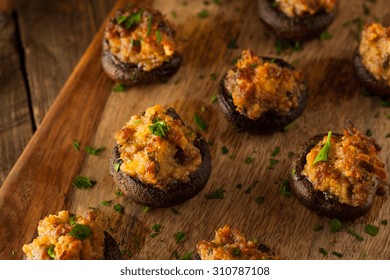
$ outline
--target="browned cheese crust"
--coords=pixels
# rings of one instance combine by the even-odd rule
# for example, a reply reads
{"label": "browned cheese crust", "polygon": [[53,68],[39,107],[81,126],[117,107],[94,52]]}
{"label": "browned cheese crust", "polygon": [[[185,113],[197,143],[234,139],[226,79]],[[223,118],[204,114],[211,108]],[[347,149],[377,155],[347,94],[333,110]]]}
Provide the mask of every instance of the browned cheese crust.
{"label": "browned cheese crust", "polygon": [[331,138],[331,146],[327,161],[322,161],[312,164],[327,139],[326,135],[318,135],[310,139],[301,148],[297,156],[292,165],[292,173],[290,177],[290,181],[292,189],[300,202],[307,207],[327,216],[345,219],[352,219],[363,215],[371,208],[375,194],[382,194],[386,193],[387,187],[387,175],[383,164],[378,157],[380,149],[374,139],[364,136],[355,128],[351,125],[348,125],[344,132],[344,135],[337,134],[333,134]]}
{"label": "browned cheese crust", "polygon": [[214,239],[210,241],[202,240],[197,243],[197,252],[201,260],[259,260],[280,259],[280,257],[275,255],[269,248],[263,245],[259,245],[256,243],[247,240],[237,228],[231,228],[228,224],[223,227],[218,229],[215,233]]}

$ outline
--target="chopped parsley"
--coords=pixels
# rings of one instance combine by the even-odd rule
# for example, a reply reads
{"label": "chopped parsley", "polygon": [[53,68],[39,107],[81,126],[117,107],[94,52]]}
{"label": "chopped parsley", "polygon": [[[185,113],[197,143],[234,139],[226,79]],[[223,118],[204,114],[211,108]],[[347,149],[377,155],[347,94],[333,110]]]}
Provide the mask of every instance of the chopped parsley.
{"label": "chopped parsley", "polygon": [[177,15],[176,11],[172,11],[171,13],[172,17],[176,18],[177,16]]}
{"label": "chopped parsley", "polygon": [[158,29],[155,34],[156,38],[156,41],[159,45],[162,41],[162,35],[160,31]]}
{"label": "chopped parsley", "polygon": [[283,131],[287,131],[292,128],[296,125],[296,121],[294,121],[284,127],[283,130]]}
{"label": "chopped parsley", "polygon": [[154,121],[153,125],[150,125],[149,128],[152,134],[156,136],[164,137],[166,136],[166,132],[170,129],[169,128],[165,121],[160,121],[157,117]]}
{"label": "chopped parsley", "polygon": [[323,256],[327,256],[328,254],[328,252],[323,248],[319,248],[319,253],[323,255]]}
{"label": "chopped parsley", "polygon": [[113,208],[114,208],[115,211],[121,214],[124,212],[123,206],[121,204],[117,203],[116,203]]}
{"label": "chopped parsley", "polygon": [[283,39],[280,39],[275,41],[275,50],[278,55],[279,55],[284,51],[290,49],[291,49],[294,51],[298,51],[302,50],[302,48],[301,43],[297,41],[295,42]]}
{"label": "chopped parsley", "polygon": [[152,230],[154,231],[151,235],[150,234],[151,238],[155,238],[161,231],[162,225],[160,224],[155,224],[152,226]]}
{"label": "chopped parsley", "polygon": [[104,206],[109,206],[112,201],[111,200],[109,201],[103,200],[105,201],[101,201],[100,204]]}
{"label": "chopped parsley", "polygon": [[131,39],[131,45],[134,46],[141,46],[141,42],[142,41],[138,40]]}
{"label": "chopped parsley", "polygon": [[236,158],[236,154],[232,154],[228,157],[233,160]]}
{"label": "chopped parsley", "polygon": [[207,10],[205,9],[204,9],[198,13],[198,17],[201,18],[207,18],[209,14]]}
{"label": "chopped parsley", "polygon": [[140,23],[142,14],[144,12],[141,10],[129,16],[123,15],[117,17],[116,20],[118,24],[120,24],[124,23],[126,29],[130,29],[133,25],[138,24]]}
{"label": "chopped parsley", "polygon": [[150,210],[150,207],[146,206],[143,206],[142,209],[143,212],[146,213]]}
{"label": "chopped parsley", "polygon": [[290,158],[290,159],[294,157],[295,155],[295,153],[293,152],[288,152],[288,158]]}
{"label": "chopped parsley", "polygon": [[194,255],[194,251],[189,251],[185,253],[181,258],[181,260],[191,260],[192,258],[193,253]]}
{"label": "chopped parsley", "polygon": [[280,152],[280,147],[278,146],[277,145],[271,155],[271,157],[273,157],[277,156]]}
{"label": "chopped parsley", "polygon": [[147,36],[150,36],[151,35],[152,25],[152,15],[150,15],[148,19],[147,32]]}
{"label": "chopped parsley", "polygon": [[233,255],[235,256],[239,256],[241,254],[241,250],[238,248],[234,248],[232,252]]}
{"label": "chopped parsley", "polygon": [[334,251],[333,250],[332,254],[337,257],[340,258],[344,257],[342,256],[344,255],[338,252]]}
{"label": "chopped parsley", "polygon": [[213,0],[214,4],[219,5],[220,7],[221,3],[221,0]]}
{"label": "chopped parsley", "polygon": [[79,151],[80,147],[80,142],[76,140],[73,142],[73,146],[75,150]]}
{"label": "chopped parsley", "polygon": [[381,221],[381,225],[387,226],[388,222],[386,219]]}
{"label": "chopped parsley", "polygon": [[221,149],[222,154],[224,155],[228,153],[229,151],[227,147],[226,146],[222,146]]}
{"label": "chopped parsley", "polygon": [[313,228],[313,229],[315,232],[322,231],[324,228],[324,226],[320,225],[315,225]]}
{"label": "chopped parsley", "polygon": [[247,164],[251,164],[254,160],[252,156],[248,156],[245,160],[246,165]]}
{"label": "chopped parsley", "polygon": [[183,232],[176,232],[175,235],[176,242],[177,244],[181,242],[185,239],[185,233]]}
{"label": "chopped parsley", "polygon": [[274,169],[274,167],[279,161],[279,160],[272,158],[270,159],[269,160],[269,164],[268,169]]}
{"label": "chopped parsley", "polygon": [[329,131],[328,134],[326,142],[316,157],[313,163],[313,165],[321,161],[327,161],[329,152],[330,150],[331,144],[330,139],[331,141],[332,131]]}
{"label": "chopped parsley", "polygon": [[377,227],[371,224],[368,224],[365,228],[365,232],[371,235],[371,236],[375,236],[377,235],[379,231],[379,227]]}
{"label": "chopped parsley", "polygon": [[273,2],[272,2],[271,6],[274,8],[278,7],[278,3],[275,1]]}
{"label": "chopped parsley", "polygon": [[73,226],[76,224],[75,215],[73,214],[71,214],[69,218],[70,225]]}
{"label": "chopped parsley", "polygon": [[171,210],[174,214],[175,215],[181,215],[181,213],[177,210],[175,208],[171,208]]}
{"label": "chopped parsley", "polygon": [[73,186],[74,186],[80,189],[86,189],[90,188],[98,182],[91,180],[89,180],[91,179],[85,176],[76,176],[76,177],[73,182]]}
{"label": "chopped parsley", "polygon": [[364,240],[364,238],[351,229],[349,229],[346,231],[357,239],[357,240],[362,241]]}
{"label": "chopped parsley", "polygon": [[367,129],[365,134],[367,137],[371,137],[373,134],[371,130],[372,129]]}
{"label": "chopped parsley", "polygon": [[89,226],[81,224],[76,224],[73,228],[69,233],[69,235],[77,239],[83,240],[91,236],[92,234],[92,230]]}
{"label": "chopped parsley", "polygon": [[237,190],[238,189],[242,189],[243,185],[240,183],[236,185]]}
{"label": "chopped parsley", "polygon": [[234,37],[232,36],[231,36],[228,42],[227,47],[227,48],[232,49],[238,49],[238,46],[236,41]]}
{"label": "chopped parsley", "polygon": [[340,232],[342,227],[342,223],[338,219],[334,218],[330,220],[331,230],[332,233],[339,232]]}
{"label": "chopped parsley", "polygon": [[114,170],[117,172],[119,172],[121,164],[123,163],[122,159],[119,159],[119,161],[115,163],[114,164]]}
{"label": "chopped parsley", "polygon": [[216,191],[209,193],[205,194],[204,197],[207,199],[224,199],[224,194],[226,191],[222,188],[224,187],[222,187],[218,188]]}
{"label": "chopped parsley", "polygon": [[256,182],[255,180],[252,184],[251,183],[245,191],[246,194],[249,194],[252,190],[257,184],[259,181],[260,180],[256,180]]}
{"label": "chopped parsley", "polygon": [[116,189],[115,194],[118,198],[119,197],[123,196],[123,192],[119,189]]}
{"label": "chopped parsley", "polygon": [[332,36],[329,32],[325,31],[321,33],[320,36],[320,40],[327,40],[332,38]]}
{"label": "chopped parsley", "polygon": [[206,130],[208,126],[206,122],[199,116],[195,113],[194,114],[194,121],[197,126],[200,130],[204,131]]}
{"label": "chopped parsley", "polygon": [[212,97],[211,95],[210,102],[213,103],[217,102],[218,99],[216,95],[213,95]]}
{"label": "chopped parsley", "polygon": [[255,202],[256,200],[256,203],[260,205],[264,203],[264,196],[260,196],[256,197]]}
{"label": "chopped parsley", "polygon": [[291,197],[292,194],[291,194],[289,182],[286,180],[281,180],[281,186],[279,190],[279,193],[286,197]]}
{"label": "chopped parsley", "polygon": [[210,75],[210,79],[213,81],[217,80],[217,74],[213,73],[211,74]]}
{"label": "chopped parsley", "polygon": [[51,260],[54,260],[55,258],[54,246],[55,247],[54,245],[50,245],[49,249],[47,250],[47,254],[48,254]]}
{"label": "chopped parsley", "polygon": [[96,149],[90,146],[85,147],[85,150],[88,154],[97,156],[98,155],[102,153],[102,152],[107,148],[103,146]]}

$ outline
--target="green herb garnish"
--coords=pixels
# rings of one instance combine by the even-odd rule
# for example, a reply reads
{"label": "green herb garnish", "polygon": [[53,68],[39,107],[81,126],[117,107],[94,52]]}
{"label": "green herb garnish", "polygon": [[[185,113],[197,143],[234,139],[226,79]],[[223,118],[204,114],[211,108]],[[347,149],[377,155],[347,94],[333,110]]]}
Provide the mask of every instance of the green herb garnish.
{"label": "green herb garnish", "polygon": [[256,180],[256,182],[255,180],[252,184],[251,183],[245,191],[245,193],[249,194],[254,187],[256,186],[259,181],[260,180]]}
{"label": "green herb garnish", "polygon": [[320,252],[323,256],[327,256],[328,254],[328,252],[323,248],[319,248],[319,254]]}
{"label": "green herb garnish", "polygon": [[294,121],[284,127],[283,130],[283,131],[287,131],[292,128],[296,125],[296,121]]}
{"label": "green herb garnish", "polygon": [[232,36],[228,42],[227,47],[227,48],[232,49],[238,49],[238,46],[236,41],[234,37]]}
{"label": "green herb garnish", "polygon": [[269,160],[269,164],[268,169],[274,169],[274,167],[279,161],[279,160],[272,158]]}
{"label": "green herb garnish", "polygon": [[194,114],[194,121],[198,128],[202,130],[203,131],[205,131],[206,130],[208,126],[206,122],[199,116],[195,113]]}
{"label": "green herb garnish", "polygon": [[177,210],[175,208],[171,208],[171,211],[176,215],[181,215],[181,213]]}
{"label": "green herb garnish", "polygon": [[73,146],[75,150],[79,151],[80,147],[80,145],[79,141],[75,140],[73,143]]}
{"label": "green herb garnish", "polygon": [[198,17],[201,18],[207,18],[209,14],[207,10],[205,9],[204,9],[198,13]]}
{"label": "green herb garnish", "polygon": [[88,154],[97,156],[98,155],[106,149],[106,147],[103,147],[103,146],[99,148],[95,149],[93,147],[89,146],[85,147],[85,150]]}
{"label": "green herb garnish", "polygon": [[221,0],[213,0],[213,1],[215,4],[220,6],[221,4]]}
{"label": "green herb garnish", "polygon": [[131,45],[134,46],[141,46],[141,42],[142,41],[138,40],[131,39]]}
{"label": "green herb garnish", "polygon": [[257,204],[261,205],[262,204],[264,203],[264,197],[262,196],[258,196],[255,200]]}
{"label": "green herb garnish", "polygon": [[386,219],[381,221],[381,225],[387,226],[388,222]]}
{"label": "green herb garnish", "polygon": [[357,239],[357,240],[362,241],[364,240],[364,238],[351,229],[349,229],[346,231]]}
{"label": "green herb garnish", "polygon": [[210,79],[213,81],[217,80],[217,75],[215,73],[211,73],[213,74],[210,74]]}
{"label": "green herb garnish", "polygon": [[291,197],[292,194],[291,194],[289,182],[286,180],[281,180],[281,186],[279,190],[279,193],[286,197]]}
{"label": "green herb garnish", "polygon": [[338,219],[334,218],[330,220],[331,230],[332,233],[339,232],[340,232],[342,227],[342,223]]}
{"label": "green herb garnish", "polygon": [[271,157],[273,157],[277,156],[280,152],[280,147],[278,146],[277,145],[271,155]]}
{"label": "green herb garnish", "polygon": [[275,0],[274,3],[273,1],[271,5],[274,9],[275,8],[279,5],[278,4]]}
{"label": "green herb garnish", "polygon": [[207,199],[224,199],[224,194],[226,191],[222,188],[224,187],[222,187],[218,188],[216,191],[209,193],[205,194],[204,197]]}
{"label": "green herb garnish", "polygon": [[294,152],[288,152],[288,158],[292,158],[296,155],[295,154]]}
{"label": "green herb garnish", "polygon": [[332,38],[332,36],[329,32],[325,31],[321,33],[320,36],[320,40],[327,40]]}
{"label": "green herb garnish", "polygon": [[291,49],[294,51],[298,51],[302,50],[302,47],[299,41],[293,42],[288,40],[282,39],[275,41],[275,48],[276,52],[278,55],[282,53],[282,52],[286,50]]}
{"label": "green herb garnish", "polygon": [[176,18],[177,16],[177,15],[176,11],[172,11],[171,13],[172,17]]}
{"label": "green herb garnish", "polygon": [[73,214],[71,214],[69,218],[70,225],[73,226],[76,224],[75,215]]}
{"label": "green herb garnish", "polygon": [[337,257],[340,258],[344,257],[342,256],[344,255],[338,252],[334,251],[333,250],[332,254]]}
{"label": "green herb garnish", "polygon": [[109,201],[104,201],[106,200],[100,202],[100,204],[104,206],[109,206],[112,201],[111,200]]}
{"label": "green herb garnish", "polygon": [[122,214],[124,211],[123,206],[121,204],[117,203],[116,203],[113,208],[114,208],[115,211]]}
{"label": "green herb garnish", "polygon": [[331,141],[332,131],[329,131],[328,134],[326,142],[316,157],[313,163],[313,165],[321,161],[327,161],[328,159],[328,155],[330,150],[331,144],[330,139]]}
{"label": "green herb garnish", "polygon": [[185,233],[183,232],[176,232],[175,235],[176,242],[177,244],[181,242],[185,239]]}
{"label": "green herb garnish", "polygon": [[365,228],[365,232],[371,235],[371,236],[375,236],[377,235],[379,231],[379,227],[377,227],[371,224],[368,224]]}
{"label": "green herb garnish", "polygon": [[156,41],[159,45],[162,41],[162,35],[160,31],[158,29],[155,34],[156,36]]}
{"label": "green herb garnish", "polygon": [[73,186],[74,186],[80,189],[86,189],[90,188],[97,183],[95,182],[97,181],[93,181],[89,178],[85,176],[76,176],[75,181],[74,179]]}
{"label": "green herb garnish", "polygon": [[116,84],[115,84],[112,90],[115,92],[123,92],[126,88],[126,86],[124,84],[118,83]]}
{"label": "green herb garnish", "polygon": [[121,190],[117,189],[116,188],[115,194],[118,198],[119,197],[123,196],[123,192]]}
{"label": "green herb garnish", "polygon": [[54,250],[55,246],[54,245],[50,245],[49,250],[48,248],[47,253],[52,261],[53,260],[55,259],[55,254]]}
{"label": "green herb garnish", "polygon": [[245,160],[246,165],[247,164],[251,164],[254,160],[252,156],[248,156]]}
{"label": "green herb garnish", "polygon": [[138,24],[140,23],[141,19],[141,17],[143,12],[141,9],[141,11],[134,13],[125,19],[127,20],[124,21],[125,27],[126,29],[130,29],[133,25]]}
{"label": "green herb garnish", "polygon": [[120,24],[126,21],[128,17],[125,15],[121,15],[117,17],[116,16],[116,20],[118,24]]}
{"label": "green herb garnish", "polygon": [[143,212],[146,213],[150,210],[150,207],[146,206],[143,206],[142,209]]}
{"label": "green herb garnish", "polygon": [[372,129],[367,129],[365,134],[367,137],[371,137],[373,134],[371,130]]}
{"label": "green herb garnish", "polygon": [[91,236],[92,234],[92,230],[89,226],[81,224],[76,224],[73,228],[69,233],[69,235],[77,239],[83,240]]}
{"label": "green herb garnish", "polygon": [[211,95],[210,102],[213,103],[217,102],[218,99],[216,95],[213,95],[212,97]]}
{"label": "green herb garnish", "polygon": [[156,224],[154,225],[153,225],[152,229],[154,232],[150,235],[152,239],[153,238],[154,238],[160,233],[162,226],[161,224]]}
{"label": "green herb garnish", "polygon": [[240,183],[236,185],[237,190],[238,189],[242,189],[243,185]]}
{"label": "green herb garnish", "polygon": [[194,251],[189,251],[185,253],[181,258],[181,260],[191,260],[192,258],[193,253],[194,255]]}
{"label": "green herb garnish", "polygon": [[315,232],[322,231],[324,228],[324,226],[320,225],[315,225],[313,228],[313,229]]}
{"label": "green herb garnish", "polygon": [[227,147],[226,146],[222,146],[221,149],[222,154],[224,155],[228,153],[229,151]]}
{"label": "green herb garnish", "polygon": [[152,28],[152,15],[150,15],[148,19],[147,30],[147,36],[150,36]]}
{"label": "green herb garnish", "polygon": [[238,248],[234,248],[232,252],[233,255],[235,256],[239,256],[241,254],[241,250]]}
{"label": "green herb garnish", "polygon": [[166,132],[170,129],[169,128],[165,121],[161,121],[157,118],[156,118],[153,124],[154,125],[150,125],[149,128],[152,134],[156,136],[164,137],[166,136]]}
{"label": "green herb garnish", "polygon": [[116,163],[114,163],[114,169],[117,173],[118,171],[119,173],[120,167],[123,162],[120,158],[119,161]]}

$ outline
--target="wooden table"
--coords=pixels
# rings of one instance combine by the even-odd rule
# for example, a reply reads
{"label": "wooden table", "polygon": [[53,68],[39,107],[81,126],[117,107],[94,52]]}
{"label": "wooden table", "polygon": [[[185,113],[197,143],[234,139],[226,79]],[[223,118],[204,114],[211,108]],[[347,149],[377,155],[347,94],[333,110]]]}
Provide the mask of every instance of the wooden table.
{"label": "wooden table", "polygon": [[[99,32],[76,68],[76,64],[115,1],[55,1],[46,7],[48,1],[39,0],[29,1],[20,1],[7,21],[0,19],[1,31],[0,117],[2,180],[37,126],[38,130],[0,190],[0,222],[7,230],[0,230],[0,259],[22,258],[21,246],[33,237],[38,221],[47,214],[64,209],[79,213],[91,207],[101,207],[102,226],[111,232],[125,253],[126,258],[149,259],[171,259],[175,251],[182,255],[193,248],[198,240],[211,238],[215,229],[225,223],[240,228],[248,238],[256,237],[287,259],[338,259],[332,252],[342,253],[344,259],[389,259],[390,231],[386,225],[390,215],[388,196],[377,198],[371,211],[357,220],[345,222],[341,232],[331,233],[328,218],[321,217],[303,207],[295,198],[282,196],[279,190],[290,171],[290,152],[294,152],[307,137],[333,129],[340,132],[348,117],[364,132],[370,129],[383,148],[382,158],[389,169],[390,142],[386,136],[390,131],[387,108],[381,107],[379,98],[362,96],[362,87],[355,77],[351,57],[357,44],[355,37],[360,20],[369,20],[377,16],[379,21],[388,25],[387,0],[377,0],[376,4],[363,0],[340,0],[340,14],[328,30],[333,37],[329,40],[313,40],[304,44],[302,51],[276,54],[275,41],[258,19],[255,0],[222,0],[226,5],[216,6],[214,1],[173,1],[159,0],[141,2],[161,10],[176,21],[179,35],[186,48],[184,63],[174,78],[163,84],[129,88],[124,92],[111,94],[113,84],[102,71],[100,61],[102,32]],[[207,120],[210,129],[202,132],[210,143],[213,166],[209,182],[200,194],[187,202],[174,208],[182,214],[178,215],[171,209],[154,209],[144,213],[141,206],[114,196],[115,187],[108,171],[109,150],[97,158],[73,149],[72,144],[76,138],[85,146],[113,148],[113,133],[126,122],[129,116],[157,103],[174,106],[186,122],[192,125],[195,111]],[[244,48],[253,48],[259,55],[278,56],[304,70],[310,91],[307,108],[291,130],[261,136],[236,132],[224,118],[217,104],[212,104],[209,98],[217,92],[218,81]],[[92,176],[98,183],[91,190],[78,190],[71,185],[77,174]],[[110,207],[100,206],[101,201],[111,199],[126,206],[123,214],[119,214]],[[211,201],[206,199],[204,195],[221,187],[226,191],[224,200]],[[367,224],[380,225],[380,233],[374,238],[363,231]],[[73,73],[40,127],[43,117],[71,72]],[[157,223],[164,226],[157,239],[150,237],[152,226]],[[277,157],[278,165],[269,168],[271,156],[277,146],[282,149]],[[186,232],[185,242],[178,243],[174,238],[176,232]],[[364,241],[358,240],[347,231],[352,230],[364,236]],[[225,145],[230,148],[229,155],[223,155],[220,148]],[[234,36],[239,48],[227,47]],[[322,255],[318,248],[324,248],[330,252],[326,257]],[[260,196],[266,197],[261,206],[255,199]],[[208,16],[198,15],[203,9],[208,9]],[[322,232],[314,231],[313,226],[323,226]],[[117,5],[123,7],[127,1],[122,0]]]}
{"label": "wooden table", "polygon": [[0,187],[32,135],[40,125],[45,115],[105,18],[116,0],[58,0],[54,1],[36,0],[0,0]]}

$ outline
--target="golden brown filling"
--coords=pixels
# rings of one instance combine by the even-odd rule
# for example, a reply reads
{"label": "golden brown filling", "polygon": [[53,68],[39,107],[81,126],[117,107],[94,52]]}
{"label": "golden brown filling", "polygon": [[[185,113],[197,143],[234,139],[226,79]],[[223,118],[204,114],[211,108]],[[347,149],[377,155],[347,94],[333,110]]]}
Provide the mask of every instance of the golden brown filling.
{"label": "golden brown filling", "polygon": [[362,33],[361,39],[359,47],[359,51],[363,64],[368,71],[373,75],[375,79],[379,81],[383,81],[386,85],[390,87],[390,27],[384,27],[378,23],[374,23],[370,25],[366,25]]}
{"label": "golden brown filling", "polygon": [[81,259],[88,260],[104,258],[104,232],[95,224],[93,213],[89,212],[86,218],[72,215],[67,211],[61,211],[56,215],[50,215],[39,222],[38,229],[38,236],[29,244],[23,245],[23,250],[28,260],[47,260],[51,259],[62,260],[77,260]]}
{"label": "golden brown filling", "polygon": [[316,157],[327,140],[327,135],[307,154],[303,173],[313,185],[315,189],[326,193],[331,197],[335,196],[342,203],[356,207],[360,207],[370,203],[378,189],[382,189],[386,187],[387,174],[384,168],[385,166],[378,157],[380,148],[373,139],[361,134],[357,129],[353,127],[345,128],[343,137],[331,136],[331,145],[327,161],[321,161],[313,164]]}
{"label": "golden brown filling", "polygon": [[169,23],[159,11],[136,9],[135,10],[123,12],[118,12],[115,18],[110,21],[108,25],[104,36],[107,41],[110,52],[122,62],[132,64],[136,64],[141,69],[145,71],[150,71],[160,66],[165,62],[170,60],[175,51],[175,44],[173,30]]}
{"label": "golden brown filling", "polygon": [[251,50],[244,50],[241,57],[237,62],[234,68],[229,70],[224,80],[225,89],[232,95],[233,102],[237,111],[251,119],[256,120],[268,112],[272,112],[278,115],[284,115],[294,108],[298,107],[299,98],[304,89],[303,78],[303,73],[300,71],[293,71],[285,67],[282,67],[271,61],[267,61],[257,56]]}
{"label": "golden brown filling", "polygon": [[120,167],[121,171],[139,179],[143,182],[148,184],[152,184],[156,187],[162,187],[171,180],[175,180],[186,182],[190,180],[189,175],[200,167],[202,159],[200,151],[193,143],[196,137],[195,132],[189,127],[184,125],[182,121],[174,118],[166,113],[164,109],[160,104],[147,109],[144,115],[136,115],[131,118],[121,130],[117,131],[115,137],[119,147],[120,157],[123,162]]}
{"label": "golden brown filling", "polygon": [[290,18],[299,17],[307,15],[313,15],[323,11],[330,12],[334,9],[337,0],[275,0],[280,11]]}
{"label": "golden brown filling", "polygon": [[199,241],[197,245],[197,251],[199,255],[202,260],[253,260],[276,259],[280,259],[280,257],[268,254],[259,250],[257,244],[251,241],[247,241],[245,237],[241,233],[238,229],[232,228],[228,224],[216,231],[214,239],[210,241]]}

